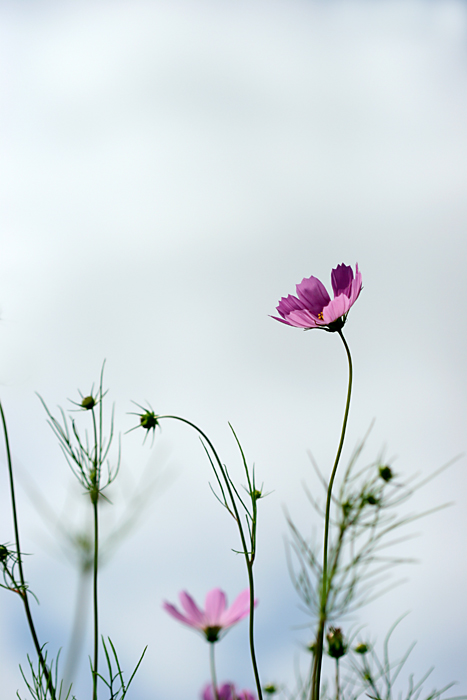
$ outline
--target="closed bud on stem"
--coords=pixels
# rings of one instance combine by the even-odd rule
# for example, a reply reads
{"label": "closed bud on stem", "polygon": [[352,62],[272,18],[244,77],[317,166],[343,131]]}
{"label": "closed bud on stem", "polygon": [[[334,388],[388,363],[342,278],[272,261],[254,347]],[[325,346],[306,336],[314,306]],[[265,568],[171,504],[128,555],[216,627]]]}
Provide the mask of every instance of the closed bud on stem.
{"label": "closed bud on stem", "polygon": [[393,473],[390,467],[386,465],[384,466],[380,466],[379,469],[379,475],[385,482],[389,482],[393,477]]}
{"label": "closed bud on stem", "polygon": [[347,649],[341,629],[339,628],[330,627],[327,635],[326,636],[328,643],[328,654],[333,658],[338,659],[342,657],[346,653]]}
{"label": "closed bud on stem", "polygon": [[91,395],[83,398],[80,405],[85,410],[91,410],[96,406],[97,402],[95,398]]}
{"label": "closed bud on stem", "polygon": [[361,643],[357,645],[354,650],[355,652],[362,655],[366,654],[369,650],[369,646],[368,645],[364,643]]}
{"label": "closed bud on stem", "polygon": [[364,505],[369,504],[367,505],[372,505],[374,506],[379,504],[379,500],[375,495],[371,493],[367,493],[362,496],[362,504]]}
{"label": "closed bud on stem", "polygon": [[0,563],[4,563],[8,557],[9,555],[9,551],[5,545],[0,545]]}
{"label": "closed bud on stem", "polygon": [[277,687],[275,684],[271,683],[272,684],[267,684],[264,688],[265,693],[269,695],[273,695],[273,694],[277,693]]}
{"label": "closed bud on stem", "polygon": [[148,411],[140,416],[140,425],[146,430],[155,429],[158,423],[157,417],[154,412]]}

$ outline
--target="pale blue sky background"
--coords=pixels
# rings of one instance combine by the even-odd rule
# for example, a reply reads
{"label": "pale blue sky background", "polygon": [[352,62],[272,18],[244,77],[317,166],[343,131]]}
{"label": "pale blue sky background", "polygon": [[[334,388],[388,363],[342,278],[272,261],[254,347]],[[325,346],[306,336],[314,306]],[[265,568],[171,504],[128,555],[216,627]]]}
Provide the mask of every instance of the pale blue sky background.
{"label": "pale blue sky background", "polygon": [[[239,1],[7,2],[0,0],[2,194],[0,276],[0,382],[20,484],[18,497],[28,578],[42,605],[35,609],[41,640],[66,646],[77,579],[48,527],[35,487],[55,509],[62,532],[83,527],[82,498],[49,431],[35,390],[53,407],[88,390],[107,358],[106,380],[122,432],[136,423],[130,398],[192,419],[206,430],[233,471],[241,469],[227,423],[231,421],[270,496],[260,503],[257,640],[263,680],[293,682],[295,659],[309,636],[285,567],[285,505],[307,532],[314,521],[301,484],[318,489],[306,451],[310,449],[326,474],[334,457],[345,395],[346,357],[337,336],[288,328],[269,319],[279,299],[312,273],[329,285],[331,267],[359,262],[365,289],[351,313],[346,333],[355,362],[355,387],[344,460],[375,418],[366,453],[369,462],[383,450],[400,475],[427,474],[466,449],[466,47],[467,5],[458,1]],[[247,585],[243,562],[230,551],[238,546],[235,530],[209,491],[210,470],[196,437],[179,426],[165,424],[153,447],[137,431],[123,438],[122,475],[111,496],[119,513],[136,483],[146,492],[155,475],[160,477],[140,525],[102,572],[102,633],[111,635],[129,671],[145,644],[150,645],[132,695],[141,700],[193,700],[208,677],[206,644],[161,611],[161,602],[186,588],[201,601],[207,590],[220,585],[232,599]],[[396,637],[400,651],[418,639],[406,671],[419,675],[435,664],[427,690],[458,679],[454,695],[467,692],[465,665],[467,609],[465,603],[466,462],[465,456],[415,498],[409,512],[455,500],[455,506],[413,526],[419,536],[401,549],[420,563],[399,573],[409,581],[360,613],[363,634],[381,642],[394,619],[410,610]],[[2,698],[15,698],[27,634],[18,600],[0,590]],[[218,646],[219,677],[253,687],[243,623]],[[13,540],[4,470],[0,496],[1,541]],[[77,687],[80,699],[89,696],[85,653]],[[109,507],[103,530],[113,526]]]}

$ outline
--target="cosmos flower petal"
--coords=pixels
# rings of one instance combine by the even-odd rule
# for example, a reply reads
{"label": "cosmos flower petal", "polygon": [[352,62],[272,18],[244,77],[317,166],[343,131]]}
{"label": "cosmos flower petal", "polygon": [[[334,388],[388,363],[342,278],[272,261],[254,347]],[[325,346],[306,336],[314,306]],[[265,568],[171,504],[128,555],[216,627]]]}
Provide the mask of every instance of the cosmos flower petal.
{"label": "cosmos flower petal", "polygon": [[291,312],[287,317],[286,322],[290,325],[303,328],[311,328],[318,327],[319,324],[314,316],[307,310],[303,310]]}
{"label": "cosmos flower petal", "polygon": [[198,623],[195,623],[190,619],[181,613],[171,604],[167,602],[163,602],[163,607],[171,616],[185,624],[192,627],[199,627]]}
{"label": "cosmos flower petal", "polygon": [[204,616],[203,612],[199,609],[197,605],[191,596],[185,591],[179,593],[179,598],[182,605],[193,625],[204,626]]}
{"label": "cosmos flower petal", "polygon": [[242,690],[241,692],[236,695],[237,700],[256,700],[255,695],[249,691],[247,690]]}
{"label": "cosmos flower petal", "polygon": [[226,597],[224,592],[220,589],[216,588],[207,593],[205,601],[205,621],[207,626],[214,627],[219,627],[223,626],[221,623],[222,615],[226,607]]}
{"label": "cosmos flower petal", "polygon": [[330,299],[328,292],[320,280],[313,276],[309,278],[304,278],[301,283],[296,286],[298,298],[311,313],[316,316],[321,313],[323,308],[329,303]]}
{"label": "cosmos flower petal", "polygon": [[345,293],[349,298],[350,294],[350,288],[354,277],[352,267],[341,264],[331,271],[331,281],[334,294],[334,298]]}
{"label": "cosmos flower petal", "polygon": [[244,589],[237,597],[231,606],[224,613],[221,618],[221,622],[223,627],[231,626],[232,625],[244,618],[249,614],[250,608],[250,594],[249,589]]}
{"label": "cosmos flower petal", "polygon": [[330,302],[323,310],[323,324],[329,325],[328,324],[332,323],[347,313],[351,306],[351,301],[345,294],[341,294]]}
{"label": "cosmos flower petal", "polygon": [[356,301],[361,291],[362,287],[362,278],[361,274],[358,269],[358,263],[356,266],[356,273],[355,278],[352,282],[350,293],[350,297],[351,305]]}
{"label": "cosmos flower petal", "polygon": [[288,295],[287,297],[283,297],[276,308],[280,315],[284,318],[291,312],[295,310],[303,309],[305,305],[301,301],[292,295]]}
{"label": "cosmos flower petal", "polygon": [[[217,688],[219,700],[234,700],[235,696],[235,688],[234,684],[230,683],[225,683]],[[202,694],[202,700],[215,700],[212,684],[208,684],[205,688]]]}

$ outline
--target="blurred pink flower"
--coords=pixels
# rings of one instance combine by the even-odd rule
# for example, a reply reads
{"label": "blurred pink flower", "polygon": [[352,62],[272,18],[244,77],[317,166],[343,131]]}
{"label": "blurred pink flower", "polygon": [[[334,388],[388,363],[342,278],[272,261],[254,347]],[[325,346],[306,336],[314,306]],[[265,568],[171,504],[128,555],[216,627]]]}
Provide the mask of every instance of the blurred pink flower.
{"label": "blurred pink flower", "polygon": [[[234,700],[235,695],[234,694],[235,689],[233,683],[224,683],[222,686],[218,687],[218,692],[219,700]],[[202,694],[202,700],[215,700],[215,696],[213,690],[213,684],[208,684],[205,688]]]}
{"label": "blurred pink flower", "polygon": [[[222,686],[218,687],[218,692],[219,700],[256,700],[256,696],[248,690],[237,691],[233,683],[224,683]],[[215,700],[215,696],[213,692],[213,688],[212,684],[208,684],[205,688],[202,694],[202,700]]]}
{"label": "blurred pink flower", "polygon": [[297,297],[290,295],[282,298],[276,308],[281,317],[272,317],[277,320],[289,325],[305,329],[318,328],[333,332],[338,331],[343,327],[350,309],[357,299],[362,288],[362,277],[356,264],[355,278],[351,267],[341,264],[332,270],[331,277],[334,299],[331,300],[325,287],[316,277],[304,278],[301,283],[296,286]]}
{"label": "blurred pink flower", "polygon": [[240,593],[231,606],[227,608],[226,594],[221,589],[213,589],[207,593],[205,603],[205,611],[200,610],[191,596],[186,591],[179,593],[179,598],[185,614],[181,613],[170,603],[164,601],[163,608],[171,615],[178,620],[187,625],[203,632],[209,642],[217,642],[221,631],[232,626],[247,616],[250,610],[250,594],[248,588]]}

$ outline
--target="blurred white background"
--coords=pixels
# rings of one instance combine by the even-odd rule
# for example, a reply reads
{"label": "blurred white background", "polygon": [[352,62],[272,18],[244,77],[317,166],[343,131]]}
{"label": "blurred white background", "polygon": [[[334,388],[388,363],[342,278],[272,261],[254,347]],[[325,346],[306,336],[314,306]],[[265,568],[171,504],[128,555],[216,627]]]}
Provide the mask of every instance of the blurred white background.
{"label": "blurred white background", "polygon": [[[466,449],[466,50],[467,4],[458,0],[294,0],[0,1],[2,197],[0,275],[0,382],[18,478],[18,501],[27,576],[41,603],[33,606],[41,640],[49,642],[50,653],[67,644],[77,586],[76,569],[58,544],[43,498],[55,513],[62,534],[83,528],[83,498],[50,431],[35,391],[53,408],[90,391],[105,357],[109,399],[116,402],[116,427],[123,432],[137,423],[131,399],[194,420],[207,432],[240,481],[242,468],[227,423],[232,422],[270,497],[260,502],[257,641],[262,678],[293,685],[295,661],[310,636],[288,575],[284,553],[285,505],[307,534],[315,521],[301,484],[319,492],[306,450],[310,450],[328,475],[338,440],[346,389],[346,357],[338,336],[289,328],[270,319],[281,296],[295,292],[295,284],[313,273],[329,287],[331,267],[359,262],[365,287],[345,326],[355,365],[355,385],[344,461],[375,418],[364,459],[372,461],[382,450],[400,475],[427,474]],[[139,430],[124,436],[121,478],[108,493],[120,516],[134,489],[150,494],[142,520],[101,572],[102,632],[112,637],[129,672],[146,644],[150,646],[130,697],[167,700],[194,699],[208,678],[207,644],[163,613],[161,603],[187,588],[201,603],[207,590],[220,585],[232,600],[247,583],[234,526],[209,492],[210,469],[196,436],[180,425],[165,423],[152,448]],[[420,562],[393,574],[409,580],[347,622],[344,630],[367,624],[360,637],[381,643],[394,619],[410,610],[395,636],[394,656],[418,640],[405,672],[420,675],[435,665],[426,690],[458,680],[454,695],[466,693],[466,462],[464,456],[413,499],[410,513],[454,500],[455,505],[412,526],[418,536],[400,549]],[[31,647],[19,599],[0,590],[2,697],[9,700],[23,686],[18,667]],[[254,688],[246,644],[247,626],[242,622],[218,647],[219,678]],[[2,447],[0,541],[13,540],[6,472]],[[79,667],[76,690],[80,698],[89,697],[88,643]],[[114,527],[110,505],[103,514],[105,533]]]}

